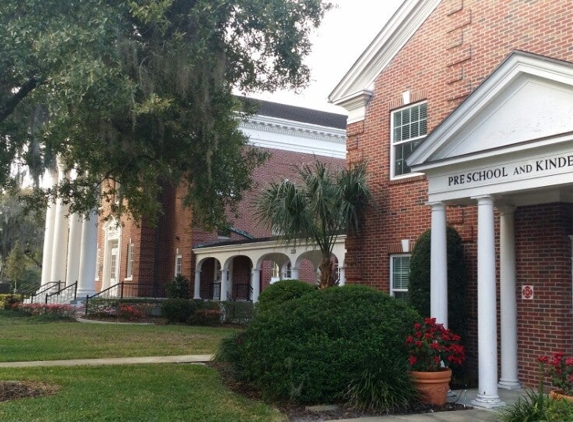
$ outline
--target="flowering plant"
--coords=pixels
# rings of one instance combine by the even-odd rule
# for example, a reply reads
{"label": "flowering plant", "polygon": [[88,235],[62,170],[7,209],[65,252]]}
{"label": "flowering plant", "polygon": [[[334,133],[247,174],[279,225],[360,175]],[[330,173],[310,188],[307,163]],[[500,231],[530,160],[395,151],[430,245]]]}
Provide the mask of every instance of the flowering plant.
{"label": "flowering plant", "polygon": [[565,357],[563,351],[556,351],[558,352],[553,352],[551,356],[541,356],[537,358],[541,365],[541,372],[545,375],[552,377],[552,384],[560,390],[562,390],[564,395],[573,395],[573,357]]}
{"label": "flowering plant", "polygon": [[433,372],[440,371],[444,365],[448,367],[451,363],[458,364],[464,363],[465,355],[464,347],[458,343],[460,343],[461,338],[444,327],[443,324],[437,324],[435,318],[426,318],[423,323],[415,323],[413,333],[406,338],[406,346],[410,355],[409,362],[411,370],[418,371]]}

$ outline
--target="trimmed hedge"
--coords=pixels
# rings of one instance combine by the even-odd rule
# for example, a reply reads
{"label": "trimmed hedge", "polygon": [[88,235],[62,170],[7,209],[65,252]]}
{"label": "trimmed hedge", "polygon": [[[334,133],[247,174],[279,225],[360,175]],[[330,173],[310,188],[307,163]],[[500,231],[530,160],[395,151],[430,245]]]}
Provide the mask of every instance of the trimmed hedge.
{"label": "trimmed hedge", "polygon": [[162,316],[167,319],[168,323],[185,323],[195,312],[197,308],[197,304],[191,300],[180,298],[171,298],[173,299],[168,299],[162,302],[161,308]]}
{"label": "trimmed hedge", "polygon": [[256,306],[256,312],[265,312],[290,300],[296,299],[304,295],[317,290],[317,287],[310,284],[304,281],[293,279],[283,280],[278,281],[264,289],[259,296]]}
{"label": "trimmed hedge", "polygon": [[[364,286],[348,285],[308,293],[273,307],[273,312],[259,312],[244,332],[224,340],[218,355],[218,359],[229,363],[236,377],[260,389],[266,398],[293,400],[300,403],[320,403],[342,401],[350,383],[362,377],[364,373],[376,373],[380,367],[403,367],[408,359],[404,345],[404,341],[412,326],[420,317],[410,306],[382,292]],[[391,373],[382,381],[390,384],[403,384],[394,377],[407,377],[407,370]]]}
{"label": "trimmed hedge", "polygon": [[175,299],[190,299],[189,280],[180,274],[174,278],[174,280],[166,284],[165,287],[168,298]]}
{"label": "trimmed hedge", "polygon": [[[457,231],[453,227],[447,226],[447,255],[448,277],[448,327],[455,333],[459,335],[465,340],[467,329],[466,325],[467,313],[466,293],[467,289],[467,271],[462,240]],[[430,317],[430,274],[431,252],[431,231],[427,229],[417,240],[411,256],[410,265],[410,276],[408,290],[410,304],[419,312],[422,317]]]}

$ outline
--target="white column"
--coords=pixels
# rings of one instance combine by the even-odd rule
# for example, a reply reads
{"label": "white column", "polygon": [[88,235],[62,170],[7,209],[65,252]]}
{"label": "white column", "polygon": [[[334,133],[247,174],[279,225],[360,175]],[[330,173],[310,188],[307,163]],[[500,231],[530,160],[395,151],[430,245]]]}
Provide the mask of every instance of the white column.
{"label": "white column", "polygon": [[75,214],[69,217],[69,226],[68,249],[67,262],[66,281],[66,285],[70,285],[78,281],[79,277],[80,252],[81,246],[82,219],[79,215]]}
{"label": "white column", "polygon": [[[55,205],[55,214],[52,253],[52,264],[50,276],[51,281],[62,281],[66,280],[66,267],[68,247],[68,220],[66,216],[69,207],[59,198]],[[59,172],[58,173],[58,180],[61,184],[66,178],[66,174],[58,161]]]}
{"label": "white column", "polygon": [[339,267],[339,286],[344,286],[345,284],[345,267]]}
{"label": "white column", "polygon": [[201,299],[200,292],[201,272],[201,270],[195,270],[194,289],[194,299]]}
{"label": "white column", "polygon": [[221,272],[221,280],[220,297],[220,301],[226,301],[227,299],[228,287],[227,283],[228,275],[228,270],[224,269]]}
{"label": "white column", "polygon": [[521,388],[518,378],[517,351],[517,313],[516,280],[515,239],[514,217],[515,207],[500,207],[500,304],[501,326],[501,377],[497,387],[508,389],[517,389]]}
{"label": "white column", "polygon": [[291,270],[291,278],[294,279],[299,279],[300,275],[300,268],[296,267],[292,267]]}
{"label": "white column", "polygon": [[494,201],[491,196],[476,197],[478,204],[478,366],[479,386],[477,398],[471,402],[476,407],[492,408],[501,406],[505,404],[499,399],[497,381],[497,347],[496,286]]}
{"label": "white column", "polygon": [[95,293],[95,278],[96,266],[97,244],[97,232],[98,216],[96,211],[92,211],[89,216],[89,220],[84,220],[82,224],[82,230],[80,256],[79,277],[77,291],[78,298],[93,294]]}
{"label": "white column", "polygon": [[260,269],[259,269],[255,267],[252,271],[251,276],[251,285],[253,293],[253,295],[252,299],[253,303],[256,303],[260,294]]}
{"label": "white column", "polygon": [[54,235],[55,211],[55,204],[48,204],[46,212],[45,230],[44,235],[43,254],[42,263],[41,284],[42,286],[51,281],[56,281],[50,279],[52,266],[52,252]]}
{"label": "white column", "polygon": [[432,318],[436,318],[436,321],[448,328],[448,295],[447,272],[446,211],[445,204],[439,202],[434,203],[430,203],[431,209],[431,291],[430,295],[431,305],[430,313]]}

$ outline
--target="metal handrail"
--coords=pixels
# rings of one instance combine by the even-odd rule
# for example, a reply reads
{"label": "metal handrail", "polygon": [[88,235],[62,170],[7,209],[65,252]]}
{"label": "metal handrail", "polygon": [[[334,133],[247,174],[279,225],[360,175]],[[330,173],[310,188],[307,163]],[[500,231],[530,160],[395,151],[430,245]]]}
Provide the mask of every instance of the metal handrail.
{"label": "metal handrail", "polygon": [[120,282],[90,296],[91,295],[86,295],[85,306],[85,314],[87,317],[88,313],[88,308],[90,299],[93,299],[97,297],[102,297],[103,294],[109,292],[113,289],[116,289],[119,285],[120,287],[120,298],[123,298],[123,282]]}
{"label": "metal handrail", "polygon": [[141,283],[119,282],[99,292],[92,295],[87,295],[85,299],[85,314],[88,315],[89,302],[95,298],[106,298],[123,299],[127,297],[165,297],[164,286],[161,286],[156,283],[150,284]]}
{"label": "metal handrail", "polygon": [[78,282],[76,280],[76,282],[59,290],[55,292],[46,294],[45,299],[45,304],[48,304],[49,300],[51,304],[51,297],[55,296],[59,296],[67,290],[72,291],[73,291],[73,298],[69,299],[71,300],[76,300],[77,296],[77,286]]}
{"label": "metal handrail", "polygon": [[34,298],[52,290],[53,290],[56,285],[57,287],[58,291],[60,287],[61,281],[53,281],[45,284],[43,290],[42,288],[38,291],[35,293],[30,295],[30,303],[34,303]]}

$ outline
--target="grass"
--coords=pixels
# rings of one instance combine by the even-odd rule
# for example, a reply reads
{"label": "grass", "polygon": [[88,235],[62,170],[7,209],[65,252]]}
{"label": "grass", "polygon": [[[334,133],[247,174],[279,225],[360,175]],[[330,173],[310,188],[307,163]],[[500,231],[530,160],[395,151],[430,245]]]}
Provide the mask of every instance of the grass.
{"label": "grass", "polygon": [[[179,364],[148,364],[142,365],[14,368],[0,368],[0,381],[21,381],[38,382],[56,386],[58,391],[54,395],[0,402],[0,418],[1,422],[18,421],[138,421],[271,421],[285,421],[286,417],[273,407],[233,393],[224,386],[217,371],[204,365]],[[215,353],[221,338],[236,330],[231,329],[183,326],[150,326],[99,324],[87,324],[74,322],[48,321],[42,318],[20,317],[16,314],[0,312],[0,324],[2,331],[0,342],[0,361],[48,360],[61,359]]]}
{"label": "grass", "polygon": [[221,339],[236,330],[228,328],[167,325],[158,326],[152,325],[133,325],[93,324],[73,322],[45,322],[29,317],[9,317],[4,311],[0,316],[1,333],[0,342],[0,361],[25,361],[117,357],[158,356],[167,355],[208,354],[215,353]]}
{"label": "grass", "polygon": [[0,403],[0,420],[4,422],[13,421],[58,421],[62,422],[87,420],[92,421],[199,421],[209,422],[232,421],[285,421],[286,417],[277,410],[269,406],[232,393],[223,386],[218,374],[214,369],[200,365],[176,364],[158,364],[154,365],[139,365],[83,367],[37,368],[13,368],[0,370],[0,380],[25,380],[56,384],[60,390],[54,395],[40,398],[24,399]]}

